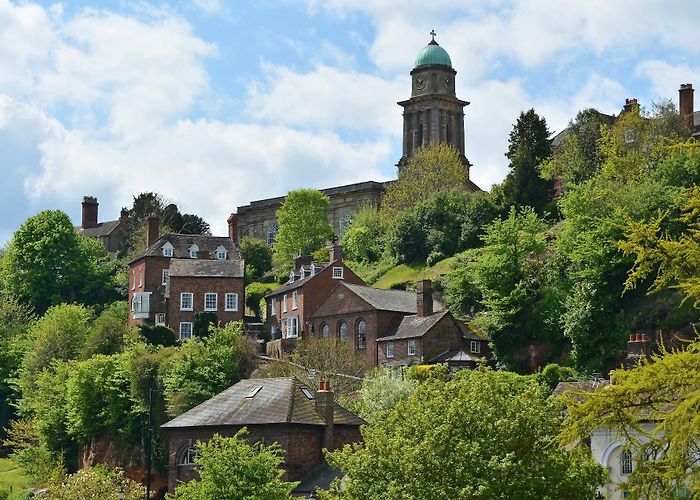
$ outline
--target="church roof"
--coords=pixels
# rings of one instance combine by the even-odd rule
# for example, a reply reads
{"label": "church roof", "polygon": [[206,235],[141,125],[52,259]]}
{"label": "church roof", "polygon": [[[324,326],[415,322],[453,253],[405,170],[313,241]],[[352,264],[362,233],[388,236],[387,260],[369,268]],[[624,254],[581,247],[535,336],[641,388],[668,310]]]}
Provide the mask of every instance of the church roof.
{"label": "church roof", "polygon": [[422,66],[433,65],[440,65],[452,67],[450,56],[448,54],[433,38],[429,44],[424,47],[417,57],[413,68],[418,68]]}

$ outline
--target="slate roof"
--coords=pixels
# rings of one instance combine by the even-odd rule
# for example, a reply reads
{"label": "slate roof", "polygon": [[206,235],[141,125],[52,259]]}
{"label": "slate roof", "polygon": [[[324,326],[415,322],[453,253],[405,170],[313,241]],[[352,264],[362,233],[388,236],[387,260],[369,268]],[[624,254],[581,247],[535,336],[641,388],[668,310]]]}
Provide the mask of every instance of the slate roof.
{"label": "slate roof", "polygon": [[[314,400],[309,400],[300,389],[304,386],[297,378],[288,378],[244,379],[208,400],[164,424],[162,427],[168,429],[217,426],[238,426],[260,424],[302,424],[323,426],[324,422],[314,409]],[[334,413],[334,424],[358,426],[364,424],[364,420],[350,412],[336,403]],[[262,388],[253,396],[249,397],[258,386]]]}
{"label": "slate roof", "polygon": [[421,337],[425,334],[450,312],[442,311],[429,316],[421,317],[416,315],[404,316],[396,329],[392,330],[385,336],[375,339],[378,342]]}
{"label": "slate roof", "polygon": [[[268,294],[266,298],[280,295],[286,292],[297,289],[303,286],[316,276],[321,271],[330,265],[340,261],[337,260],[331,263],[319,262],[312,262],[312,264],[316,269],[315,274],[307,276],[303,278],[297,278],[292,282],[288,282]],[[299,273],[297,269],[295,276]],[[303,266],[308,268],[310,266]]]}
{"label": "slate roof", "polygon": [[168,241],[173,247],[173,258],[189,259],[189,249],[195,243],[199,249],[198,253],[199,260],[214,259],[216,249],[222,246],[228,251],[228,259],[241,259],[241,255],[239,249],[230,237],[223,237],[200,235],[194,235],[174,233],[166,233],[160,237],[140,255],[135,260],[145,256],[163,256],[162,248]]}
{"label": "slate roof", "polygon": [[692,136],[695,137],[700,137],[700,111],[694,111],[692,117],[693,115],[693,119]]}
{"label": "slate roof", "polygon": [[[367,286],[344,283],[342,284],[376,309],[380,310],[393,311],[416,314],[417,310],[416,297],[416,293],[407,291],[379,289]],[[434,310],[439,311],[443,309],[442,304],[434,300]]]}
{"label": "slate roof", "polygon": [[244,260],[215,260],[193,259],[171,259],[170,266],[169,277],[217,277],[240,278],[244,276]]}
{"label": "slate roof", "polygon": [[119,225],[119,219],[116,220],[106,221],[99,223],[94,227],[87,228],[83,229],[80,225],[75,228],[78,233],[83,236],[88,237],[102,237],[110,235]]}

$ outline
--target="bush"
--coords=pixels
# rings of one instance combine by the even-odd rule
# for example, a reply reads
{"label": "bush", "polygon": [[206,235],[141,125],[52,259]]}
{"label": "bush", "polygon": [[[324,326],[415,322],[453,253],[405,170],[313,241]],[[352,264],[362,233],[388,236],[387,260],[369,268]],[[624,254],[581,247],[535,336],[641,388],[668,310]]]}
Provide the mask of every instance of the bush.
{"label": "bush", "polygon": [[212,312],[200,312],[195,314],[194,320],[193,331],[193,336],[201,338],[209,336],[210,332],[212,326],[216,326],[218,323],[218,318],[216,313]]}
{"label": "bush", "polygon": [[409,367],[406,373],[406,378],[409,380],[414,380],[420,382],[434,379],[439,380],[446,380],[449,375],[449,370],[446,364],[435,364],[431,365],[416,365]]}
{"label": "bush", "polygon": [[178,339],[174,331],[163,325],[149,325],[143,324],[138,327],[143,339],[150,345],[159,346],[157,345],[168,347],[176,345]]}
{"label": "bush", "polygon": [[245,287],[245,298],[246,306],[253,312],[256,317],[261,318],[262,304],[265,296],[272,292],[273,287],[262,283],[251,283]]}
{"label": "bush", "polygon": [[128,304],[124,301],[119,301],[111,304],[96,318],[88,332],[83,351],[83,358],[88,358],[93,355],[98,354],[103,354],[108,355],[122,352],[124,346],[124,342],[130,331],[128,324]]}
{"label": "bush", "polygon": [[138,483],[126,477],[123,471],[119,469],[112,471],[102,464],[94,467],[86,467],[73,474],[55,481],[48,487],[48,497],[52,500],[113,499],[122,498],[126,500],[140,500],[144,494],[143,487]]}
{"label": "bush", "polygon": [[260,278],[267,272],[272,269],[272,249],[263,240],[250,238],[243,238],[240,244],[240,249],[246,265],[246,279],[250,278],[250,281],[254,281]]}

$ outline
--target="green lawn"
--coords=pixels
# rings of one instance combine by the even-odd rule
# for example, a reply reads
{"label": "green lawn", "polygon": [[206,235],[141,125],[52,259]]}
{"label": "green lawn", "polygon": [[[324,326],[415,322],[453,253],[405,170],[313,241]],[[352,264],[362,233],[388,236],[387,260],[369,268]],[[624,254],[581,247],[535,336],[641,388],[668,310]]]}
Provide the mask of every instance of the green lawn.
{"label": "green lawn", "polygon": [[392,268],[379,278],[373,285],[374,287],[388,289],[397,284],[404,283],[414,284],[418,279],[430,279],[434,281],[453,270],[453,267],[456,261],[456,257],[450,257],[438,262],[433,267],[428,267],[424,264],[415,264],[411,265],[405,264],[401,264]]}
{"label": "green lawn", "polygon": [[12,493],[9,500],[17,500],[26,498],[26,493],[30,491],[29,479],[24,475],[22,470],[18,464],[7,458],[0,458],[0,487],[11,489]]}

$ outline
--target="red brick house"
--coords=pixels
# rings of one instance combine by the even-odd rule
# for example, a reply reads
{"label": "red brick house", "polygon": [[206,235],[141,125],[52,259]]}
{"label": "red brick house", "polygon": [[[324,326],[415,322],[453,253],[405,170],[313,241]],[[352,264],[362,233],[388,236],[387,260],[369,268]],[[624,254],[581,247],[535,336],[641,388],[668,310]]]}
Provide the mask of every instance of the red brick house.
{"label": "red brick house", "polygon": [[337,471],[329,470],[323,458],[322,449],[332,450],[347,444],[361,441],[360,427],[365,421],[334,402],[334,394],[327,382],[321,384],[320,390],[314,391],[295,378],[244,379],[214,397],[161,426],[167,433],[169,446],[168,489],[172,493],[179,482],[185,482],[198,477],[193,459],[196,454],[195,445],[197,441],[207,441],[216,433],[225,436],[232,436],[244,426],[248,432],[245,438],[251,443],[260,442],[267,445],[277,442],[282,449],[284,454],[283,467],[286,473],[284,479],[288,481],[300,481],[310,491],[295,493],[312,493],[329,474],[337,478]]}
{"label": "red brick house", "polygon": [[106,252],[114,257],[119,249],[120,240],[118,231],[120,222],[119,219],[100,222],[98,222],[98,208],[99,204],[96,197],[88,196],[84,196],[82,203],[82,212],[81,225],[74,228],[76,232],[85,237],[98,239],[104,247]]}
{"label": "red brick house", "polygon": [[296,339],[305,337],[312,333],[310,321],[311,316],[339,283],[365,284],[363,280],[342,262],[342,250],[335,244],[331,249],[330,263],[313,262],[310,257],[299,257],[295,259],[294,268],[290,273],[289,281],[266,297],[266,319],[272,342],[268,342],[268,354],[279,354],[282,350],[286,351],[291,350]]}
{"label": "red brick house", "polygon": [[201,313],[209,313],[219,324],[244,319],[244,263],[239,250],[231,238],[170,233],[157,237],[159,222],[155,216],[149,219],[148,236],[149,245],[144,253],[129,263],[129,284],[128,299],[131,306],[129,324],[167,325],[181,338],[190,338],[194,331],[195,318]]}
{"label": "red brick house", "polygon": [[417,292],[377,289],[368,286],[340,283],[311,317],[314,331],[325,337],[336,337],[351,343],[356,350],[366,352],[369,366],[401,366],[433,362],[444,362],[439,357],[467,350],[474,365],[476,358],[487,354],[487,342],[455,318],[438,303],[433,301],[431,281],[425,280],[417,282]]}

